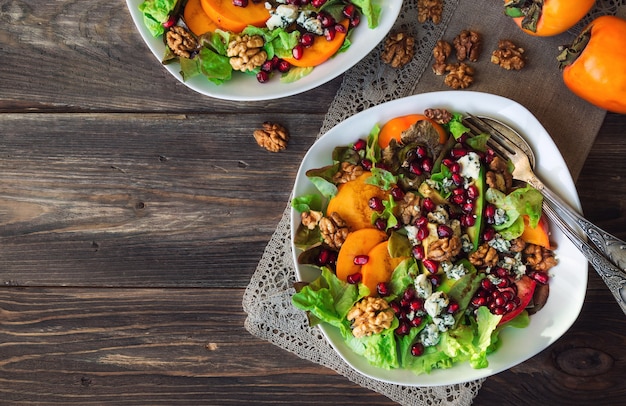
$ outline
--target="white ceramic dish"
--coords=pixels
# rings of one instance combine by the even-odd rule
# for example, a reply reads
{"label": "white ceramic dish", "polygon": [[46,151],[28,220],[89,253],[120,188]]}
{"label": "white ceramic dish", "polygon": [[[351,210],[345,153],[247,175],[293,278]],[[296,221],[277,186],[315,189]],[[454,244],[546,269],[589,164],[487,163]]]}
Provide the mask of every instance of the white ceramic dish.
{"label": "white ceramic dish", "polygon": [[[175,63],[164,66],[174,77],[188,87],[204,95],[220,99],[239,101],[252,101],[276,99],[293,95],[307,91],[329,82],[349,69],[370,53],[391,29],[399,14],[403,0],[377,0],[382,9],[379,25],[374,29],[368,29],[366,19],[355,29],[351,36],[351,45],[347,51],[337,55],[314,69],[309,75],[293,83],[281,83],[278,77],[274,77],[269,82],[260,84],[253,75],[234,73],[232,80],[219,86],[212,83],[202,76],[195,77],[185,82],[179,71],[179,65]],[[141,36],[159,62],[163,59],[165,47],[161,38],[154,38],[143,24],[143,17],[138,7],[144,0],[126,0],[132,18]]]}
{"label": "white ceramic dish", "polygon": [[[545,307],[531,318],[531,324],[525,329],[505,328],[501,335],[503,346],[488,357],[489,367],[484,369],[472,369],[467,362],[444,370],[436,370],[428,375],[416,375],[407,370],[386,370],[372,366],[362,357],[354,353],[346,346],[335,328],[325,325],[320,326],[325,336],[341,357],[352,367],[364,375],[378,380],[402,385],[423,386],[447,385],[469,381],[489,376],[510,368],[532,357],[553,343],[567,331],[579,315],[585,296],[587,285],[587,262],[583,256],[556,227],[552,227],[552,239],[558,246],[557,253],[559,264],[551,270],[550,295]],[[305,171],[331,163],[331,152],[335,146],[348,144],[367,136],[376,123],[381,124],[394,117],[415,113],[421,113],[427,108],[446,108],[453,111],[492,117],[518,130],[527,140],[536,154],[536,171],[549,186],[576,207],[580,206],[573,180],[559,151],[547,132],[534,116],[525,108],[512,100],[489,94],[467,91],[448,91],[421,94],[385,103],[356,114],[328,131],[313,145],[304,158],[297,175],[293,192],[294,196],[317,192],[306,176]],[[311,281],[317,277],[318,271],[306,266],[295,265],[299,280]],[[292,209],[291,218],[292,235],[300,220],[299,213]],[[296,248],[292,246],[296,265],[298,252]]]}

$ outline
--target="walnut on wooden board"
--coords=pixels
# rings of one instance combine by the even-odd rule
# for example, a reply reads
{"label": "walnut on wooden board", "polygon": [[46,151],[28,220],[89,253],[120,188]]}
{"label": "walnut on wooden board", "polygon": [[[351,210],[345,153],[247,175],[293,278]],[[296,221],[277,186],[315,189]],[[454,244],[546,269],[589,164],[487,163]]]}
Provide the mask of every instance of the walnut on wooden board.
{"label": "walnut on wooden board", "polygon": [[333,183],[338,184],[346,183],[350,181],[354,180],[363,174],[364,170],[361,165],[357,165],[347,162],[342,162],[339,169],[333,177]]}
{"label": "walnut on wooden board", "polygon": [[269,122],[263,122],[263,128],[254,131],[253,135],[258,145],[272,152],[278,152],[286,148],[289,137],[288,131],[280,124]]}
{"label": "walnut on wooden board", "polygon": [[437,75],[443,75],[446,70],[446,64],[447,58],[451,55],[452,51],[452,47],[448,41],[442,40],[438,40],[433,50],[433,56],[435,61],[432,67],[433,71]]}
{"label": "walnut on wooden board", "polygon": [[178,56],[184,58],[190,58],[191,54],[197,47],[197,42],[194,36],[184,28],[180,26],[173,26],[166,34],[166,42],[171,51]]}
{"label": "walnut on wooden board", "polygon": [[389,305],[387,301],[382,298],[366,297],[356,303],[348,312],[347,317],[352,323],[352,334],[357,338],[379,333],[389,328],[394,318],[394,311]]}
{"label": "walnut on wooden board", "polygon": [[440,24],[443,11],[444,0],[417,0],[418,18],[418,23],[424,23],[429,20],[436,24]]}
{"label": "walnut on wooden board", "polygon": [[491,58],[491,62],[507,70],[520,70],[525,66],[524,49],[515,45],[511,40],[500,40],[498,43],[498,48],[492,52]]}
{"label": "walnut on wooden board", "polygon": [[476,62],[479,58],[482,46],[482,41],[481,36],[478,32],[470,30],[463,30],[454,38],[453,43],[455,48],[458,61],[461,62],[467,59],[472,62]]}
{"label": "walnut on wooden board", "polygon": [[349,230],[345,222],[338,213],[334,212],[327,216],[320,219],[319,224],[320,232],[324,241],[330,248],[338,250],[340,249],[349,233]]}
{"label": "walnut on wooden board", "polygon": [[462,62],[455,64],[450,64],[446,66],[446,70],[448,73],[445,78],[444,81],[445,84],[453,89],[464,89],[470,86],[473,82],[474,68]]}
{"label": "walnut on wooden board", "polygon": [[385,40],[384,47],[381,58],[384,63],[388,64],[394,68],[399,68],[410,62],[414,56],[414,49],[415,41],[413,37],[403,32],[398,32],[389,35]]}
{"label": "walnut on wooden board", "polygon": [[264,39],[259,35],[254,35],[250,36],[246,34],[242,35],[236,35],[230,38],[227,50],[227,54],[230,64],[234,70],[244,71],[251,71],[260,66],[267,60],[267,54],[263,48],[264,44]]}
{"label": "walnut on wooden board", "polygon": [[492,267],[496,265],[498,261],[498,254],[496,250],[487,243],[483,243],[476,251],[470,254],[468,258],[471,263],[477,268],[488,267]]}

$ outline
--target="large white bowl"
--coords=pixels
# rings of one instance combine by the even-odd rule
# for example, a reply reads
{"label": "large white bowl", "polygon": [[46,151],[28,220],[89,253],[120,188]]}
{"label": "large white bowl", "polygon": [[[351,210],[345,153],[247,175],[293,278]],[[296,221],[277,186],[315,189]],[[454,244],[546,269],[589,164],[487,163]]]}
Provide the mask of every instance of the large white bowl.
{"label": "large white bowl", "polygon": [[[556,227],[552,227],[552,239],[558,246],[556,252],[559,264],[551,270],[550,295],[545,307],[531,318],[530,325],[524,329],[506,328],[501,332],[502,347],[488,357],[489,367],[484,369],[472,369],[468,363],[459,364],[449,369],[436,370],[427,375],[416,375],[406,369],[387,370],[372,366],[362,357],[351,351],[345,344],[336,328],[325,325],[320,326],[324,335],[340,356],[352,367],[364,375],[382,381],[403,385],[428,386],[454,384],[486,377],[510,368],[532,357],[553,343],[567,331],[579,315],[585,296],[587,285],[587,261],[577,249]],[[349,118],[328,131],[313,145],[304,158],[296,178],[293,197],[317,191],[307,178],[305,172],[331,163],[331,152],[335,146],[349,144],[360,138],[366,137],[375,124],[382,124],[392,118],[413,113],[421,113],[427,108],[446,108],[452,111],[492,117],[518,130],[527,140],[536,154],[536,172],[548,185],[576,208],[581,208],[572,178],[560,153],[546,130],[528,110],[514,101],[496,95],[467,91],[445,91],[416,95],[396,100],[368,109]],[[298,279],[312,282],[320,273],[311,267],[297,264],[298,249],[292,246]],[[291,218],[292,239],[300,221],[299,213],[292,209]]]}
{"label": "large white bowl", "polygon": [[[402,0],[375,0],[382,8],[379,24],[375,29],[368,29],[366,19],[363,19],[360,25],[356,27],[350,38],[351,44],[347,51],[339,54],[322,64],[314,68],[309,75],[293,83],[281,83],[278,76],[266,83],[260,84],[254,75],[234,73],[232,80],[221,85],[215,85],[202,76],[197,76],[187,81],[183,81],[178,63],[163,65],[173,76],[188,87],[204,95],[220,99],[239,101],[252,101],[276,99],[301,93],[312,89],[324,84],[342,74],[360,61],[374,49],[380,41],[384,39],[397,19],[402,5]],[[138,7],[144,0],[126,0],[132,18],[141,36],[159,62],[163,59],[165,48],[162,38],[154,38],[147,29],[143,21],[143,16]]]}

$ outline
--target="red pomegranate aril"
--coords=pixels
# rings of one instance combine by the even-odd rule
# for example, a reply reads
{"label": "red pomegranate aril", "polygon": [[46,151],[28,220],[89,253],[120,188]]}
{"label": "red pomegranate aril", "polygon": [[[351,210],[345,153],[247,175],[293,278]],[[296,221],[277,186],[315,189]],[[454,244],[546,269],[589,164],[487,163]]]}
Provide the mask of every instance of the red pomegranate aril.
{"label": "red pomegranate aril", "polygon": [[360,273],[353,273],[355,274],[348,275],[346,279],[348,283],[352,284],[356,284],[360,282],[362,278],[362,274]]}
{"label": "red pomegranate aril", "polygon": [[436,206],[434,202],[431,198],[425,198],[422,202],[422,207],[428,212],[430,212],[434,210]]}
{"label": "red pomegranate aril", "polygon": [[[453,195],[450,199],[452,202],[460,206],[461,205],[465,202],[466,199],[464,195]],[[454,190],[458,190],[460,189],[456,189]]]}
{"label": "red pomegranate aril", "polygon": [[483,306],[487,304],[487,301],[485,297],[474,297],[473,299],[472,297],[471,303],[473,306],[478,307]]}
{"label": "red pomegranate aril", "polygon": [[509,285],[510,287],[510,283],[509,279],[505,277],[506,278],[501,279],[499,283],[496,285],[499,289],[503,289],[508,287]]}
{"label": "red pomegranate aril", "polygon": [[339,33],[346,33],[347,31],[347,30],[344,25],[340,24],[336,24],[334,27],[335,31]]}
{"label": "red pomegranate aril", "polygon": [[463,144],[465,144],[466,143],[468,138],[468,134],[466,133],[464,133],[456,139],[458,143]]}
{"label": "red pomegranate aril", "polygon": [[375,197],[371,197],[368,201],[368,205],[371,209],[381,213],[384,209],[384,207],[383,202],[381,198],[374,196]]}
{"label": "red pomegranate aril", "polygon": [[457,159],[467,155],[468,151],[466,149],[462,148],[454,148],[450,151],[450,155],[454,158]]}
{"label": "red pomegranate aril", "polygon": [[497,295],[499,296],[494,297],[494,302],[496,306],[500,307],[504,306],[507,302],[506,298],[502,295]]}
{"label": "red pomegranate aril", "polygon": [[423,174],[423,170],[421,167],[421,163],[418,161],[412,161],[409,165],[409,171],[414,174],[418,176],[422,175]]}
{"label": "red pomegranate aril", "polygon": [[392,309],[396,315],[400,313],[401,313],[401,308],[400,304],[396,301],[395,300],[391,302],[390,301],[389,305]]}
{"label": "red pomegranate aril", "polygon": [[512,301],[515,296],[515,295],[512,290],[503,290],[505,291],[501,291],[502,297],[506,299],[507,302]]}
{"label": "red pomegranate aril", "polygon": [[417,327],[421,325],[423,321],[424,320],[420,317],[414,317],[414,318],[410,320],[410,325],[413,327]]}
{"label": "red pomegranate aril", "polygon": [[447,311],[447,312],[453,314],[451,313],[455,313],[459,310],[460,306],[457,302],[451,301],[450,302],[448,306]]}
{"label": "red pomegranate aril", "polygon": [[424,216],[421,216],[415,219],[414,225],[419,228],[423,228],[423,227],[427,226],[428,222],[428,218]]}
{"label": "red pomegranate aril", "polygon": [[547,273],[543,272],[535,271],[531,271],[533,272],[530,272],[529,276],[537,282],[541,284],[547,284],[549,280],[549,276]]}
{"label": "red pomegranate aril", "polygon": [[410,332],[410,328],[412,328],[406,323],[400,323],[400,325],[396,328],[395,333],[398,335],[402,336],[406,335]]}
{"label": "red pomegranate aril", "polygon": [[316,8],[320,8],[321,7],[325,4],[327,0],[311,0],[311,5]]}
{"label": "red pomegranate aril", "polygon": [[334,27],[331,26],[324,29],[324,34],[325,38],[327,41],[331,41],[335,38],[336,34],[336,31]]}
{"label": "red pomegranate aril", "polygon": [[425,257],[425,252],[424,248],[421,244],[419,245],[413,246],[412,250],[412,254],[416,260],[423,260]]}
{"label": "red pomegranate aril", "polygon": [[459,163],[458,162],[454,162],[449,168],[450,170],[453,174],[457,174],[460,172],[461,168]]}
{"label": "red pomegranate aril", "polygon": [[439,224],[438,226],[437,224],[437,234],[439,238],[445,238],[450,237],[453,235],[453,231],[451,227],[448,226],[443,224]]}
{"label": "red pomegranate aril", "polygon": [[362,159],[361,161],[361,165],[365,170],[370,171],[373,166],[372,161],[368,159]]}
{"label": "red pomegranate aril", "polygon": [[261,71],[263,71],[269,73],[273,71],[274,67],[274,66],[271,60],[266,60],[261,66]]}
{"label": "red pomegranate aril", "polygon": [[379,217],[374,221],[374,225],[377,229],[382,231],[386,231],[387,227],[387,221],[383,218]]}
{"label": "red pomegranate aril", "polygon": [[352,29],[353,28],[357,27],[360,23],[360,18],[359,14],[355,13],[355,14],[349,21],[349,25]]}
{"label": "red pomegranate aril", "polygon": [[362,255],[356,255],[353,260],[353,263],[356,265],[364,265],[368,263],[369,261],[369,256],[364,254],[360,254]]}
{"label": "red pomegranate aril", "polygon": [[260,83],[265,83],[269,81],[270,77],[269,73],[261,70],[256,75],[257,81]]}
{"label": "red pomegranate aril", "polygon": [[420,228],[419,228],[416,234],[416,239],[420,241],[422,241],[429,236],[430,232],[431,231],[427,228],[429,227],[422,227]]}
{"label": "red pomegranate aril", "polygon": [[409,306],[412,311],[418,311],[423,309],[423,303],[424,305],[423,299],[419,298],[417,299],[415,299],[410,302]]}
{"label": "red pomegranate aril", "polygon": [[437,273],[439,264],[437,263],[439,262],[430,259],[426,259],[422,261],[422,263],[427,270],[432,274],[433,274]]}
{"label": "red pomegranate aril", "polygon": [[421,167],[422,168],[424,172],[431,172],[433,168],[433,161],[431,158],[427,157],[422,160]]}
{"label": "red pomegranate aril", "polygon": [[325,12],[320,12],[317,17],[321,24],[322,28],[327,28],[335,25],[335,22],[331,15]]}
{"label": "red pomegranate aril", "polygon": [[416,357],[423,355],[424,351],[424,346],[422,343],[416,342],[418,343],[414,343],[411,347],[411,354]]}
{"label": "red pomegranate aril", "polygon": [[486,278],[485,278],[481,280],[481,287],[486,290],[490,290],[493,289],[493,285],[490,279]]}
{"label": "red pomegranate aril", "polygon": [[505,308],[501,306],[495,306],[492,310],[493,314],[498,315],[504,315],[506,312]]}
{"label": "red pomegranate aril", "polygon": [[304,49],[303,45],[301,44],[297,44],[292,50],[292,55],[294,59],[298,60],[302,58],[303,57]]}
{"label": "red pomegranate aril", "polygon": [[461,225],[465,227],[471,227],[475,225],[476,219],[473,215],[469,214],[468,214],[461,216]]}
{"label": "red pomegranate aril", "polygon": [[517,309],[518,305],[513,301],[508,301],[504,306],[504,308],[507,313],[511,312],[516,309]]}
{"label": "red pomegranate aril", "polygon": [[343,8],[342,13],[346,18],[351,18],[355,15],[356,9],[354,5],[352,4],[348,4]]}
{"label": "red pomegranate aril", "polygon": [[495,156],[495,152],[491,149],[488,149],[486,152],[484,159],[485,163],[488,165],[492,162]]}
{"label": "red pomegranate aril", "polygon": [[443,158],[445,159],[442,159],[441,163],[445,166],[449,168],[455,163],[452,159],[448,158]]}
{"label": "red pomegranate aril", "polygon": [[478,198],[479,194],[478,188],[473,184],[472,184],[467,187],[467,189],[466,194],[469,200],[475,200]]}
{"label": "red pomegranate aril", "polygon": [[487,204],[485,207],[484,212],[484,216],[487,218],[495,218],[496,208],[493,204]]}
{"label": "red pomegranate aril", "polygon": [[313,34],[311,33],[305,33],[300,37],[299,42],[306,48],[307,48],[313,45],[315,38]]}
{"label": "red pomegranate aril", "polygon": [[388,284],[384,282],[379,282],[377,285],[377,293],[381,296],[388,296],[390,293],[390,289]]}
{"label": "red pomegranate aril", "polygon": [[367,144],[366,140],[362,139],[360,139],[356,141],[353,146],[353,149],[358,152],[366,149]]}
{"label": "red pomegranate aril", "polygon": [[409,287],[403,293],[403,294],[402,298],[408,301],[407,304],[408,305],[410,304],[410,300],[411,302],[415,297],[415,291],[413,288]]}
{"label": "red pomegranate aril", "polygon": [[496,275],[500,278],[504,278],[508,277],[508,271],[504,268],[500,267],[496,267],[495,270]]}
{"label": "red pomegranate aril", "polygon": [[375,167],[382,170],[390,171],[390,168],[385,164],[381,162],[377,162],[379,163],[376,163]]}
{"label": "red pomegranate aril", "polygon": [[461,207],[462,211],[466,213],[470,214],[474,211],[475,205],[473,202],[465,202]]}
{"label": "red pomegranate aril", "polygon": [[466,193],[464,189],[462,188],[456,188],[452,190],[453,197],[454,196],[460,196],[465,197],[466,195]]}
{"label": "red pomegranate aril", "polygon": [[391,195],[395,201],[399,201],[403,199],[405,195],[404,191],[399,187],[393,187],[391,190]]}
{"label": "red pomegranate aril", "polygon": [[174,16],[169,16],[169,18],[162,24],[164,28],[168,29],[172,27],[176,24],[177,20],[178,19]]}
{"label": "red pomegranate aril", "polygon": [[326,265],[330,262],[331,256],[331,251],[327,249],[321,249],[318,255],[317,261],[320,266],[322,266]]}
{"label": "red pomegranate aril", "polygon": [[291,69],[291,65],[288,61],[281,59],[282,60],[278,61],[277,68],[278,71],[282,73],[286,73],[287,72]]}
{"label": "red pomegranate aril", "polygon": [[486,241],[490,241],[494,239],[495,237],[496,232],[495,231],[492,227],[486,227],[483,232],[483,240]]}
{"label": "red pomegranate aril", "polygon": [[451,175],[451,179],[453,183],[457,186],[461,186],[463,183],[463,177],[458,173],[454,173]]}
{"label": "red pomegranate aril", "polygon": [[235,6],[240,7],[247,7],[248,4],[248,0],[232,0],[232,4]]}
{"label": "red pomegranate aril", "polygon": [[427,151],[425,147],[421,145],[420,145],[416,148],[415,153],[417,158],[421,159],[427,157]]}

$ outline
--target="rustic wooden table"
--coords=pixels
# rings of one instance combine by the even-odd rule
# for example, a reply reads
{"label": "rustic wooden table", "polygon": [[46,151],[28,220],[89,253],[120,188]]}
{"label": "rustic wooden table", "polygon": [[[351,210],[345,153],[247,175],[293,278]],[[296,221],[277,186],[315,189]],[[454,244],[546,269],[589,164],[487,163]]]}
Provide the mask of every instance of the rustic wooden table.
{"label": "rustic wooden table", "polygon": [[[143,45],[123,2],[0,0],[0,225],[0,404],[323,404],[393,404],[388,398],[355,385],[345,378],[250,335],[243,327],[242,294],[285,207],[299,162],[316,137],[325,114],[341,82],[340,78],[305,94],[267,102],[231,102],[202,97],[171,78]],[[475,405],[620,404],[626,396],[626,319],[599,277],[591,269],[587,298],[580,317],[568,333],[548,349],[523,364],[487,379],[475,400]],[[621,238],[626,238],[626,115],[608,114],[577,183],[587,217]],[[287,150],[273,155],[255,145],[252,132],[267,120],[283,123],[293,135]]]}

